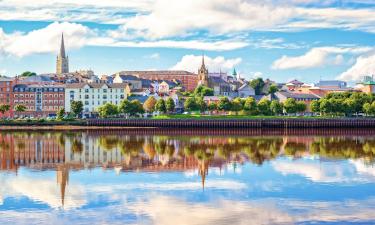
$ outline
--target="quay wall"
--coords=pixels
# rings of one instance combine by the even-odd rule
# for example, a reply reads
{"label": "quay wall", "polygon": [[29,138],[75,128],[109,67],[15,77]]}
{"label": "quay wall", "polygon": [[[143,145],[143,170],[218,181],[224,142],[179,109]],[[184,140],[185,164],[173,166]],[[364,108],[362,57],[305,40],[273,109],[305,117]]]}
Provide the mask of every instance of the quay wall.
{"label": "quay wall", "polygon": [[343,118],[321,119],[305,119],[303,118],[299,119],[293,118],[287,119],[281,119],[276,119],[125,119],[90,119],[85,122],[87,126],[121,127],[144,127],[167,128],[242,128],[375,128],[375,119],[371,118]]}

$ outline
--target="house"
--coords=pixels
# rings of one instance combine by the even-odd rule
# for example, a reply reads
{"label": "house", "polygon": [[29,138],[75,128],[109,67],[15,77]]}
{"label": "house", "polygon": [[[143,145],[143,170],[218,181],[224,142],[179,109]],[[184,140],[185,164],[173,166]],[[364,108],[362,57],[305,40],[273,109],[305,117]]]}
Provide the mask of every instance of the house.
{"label": "house", "polygon": [[301,86],[305,84],[304,83],[295,79],[285,84],[286,87],[288,91],[295,91],[293,90],[303,87]]}
{"label": "house", "polygon": [[251,87],[249,83],[245,83],[243,84],[238,89],[238,97],[243,98],[245,98],[251,96],[255,96],[255,92],[254,88]]}
{"label": "house", "polygon": [[130,86],[126,83],[106,84],[104,83],[75,83],[71,84],[66,84],[65,89],[65,108],[66,112],[71,112],[71,101],[82,101],[84,110],[84,114],[89,114],[96,111],[98,107],[103,105],[109,102],[110,103],[118,105],[122,100],[127,98],[127,93],[126,91]]}
{"label": "house", "polygon": [[320,99],[320,96],[314,94],[302,93],[297,93],[284,91],[280,91],[273,94],[270,94],[263,97],[262,99],[266,99],[271,101],[273,100],[277,100],[283,103],[284,102],[289,98],[295,99],[297,101],[302,101],[306,104],[307,108],[306,112],[307,111],[310,111],[310,105],[311,101]]}
{"label": "house", "polygon": [[114,84],[118,84],[125,83],[129,84],[130,88],[133,89],[141,89],[142,87],[142,80],[136,76],[132,75],[122,75],[119,73],[117,73],[114,78],[113,81]]}

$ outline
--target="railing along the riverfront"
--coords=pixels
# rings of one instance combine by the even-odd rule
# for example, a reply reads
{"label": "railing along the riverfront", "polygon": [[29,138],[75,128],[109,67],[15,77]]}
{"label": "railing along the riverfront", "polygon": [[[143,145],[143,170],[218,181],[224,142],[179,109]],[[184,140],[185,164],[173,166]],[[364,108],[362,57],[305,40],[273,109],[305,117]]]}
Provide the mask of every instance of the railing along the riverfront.
{"label": "railing along the riverfront", "polygon": [[325,119],[321,118],[317,119],[303,118],[295,118],[283,119],[277,118],[279,119],[91,119],[87,120],[86,125],[90,126],[125,127],[146,127],[169,128],[351,128],[375,128],[375,119],[371,118],[339,118]]}

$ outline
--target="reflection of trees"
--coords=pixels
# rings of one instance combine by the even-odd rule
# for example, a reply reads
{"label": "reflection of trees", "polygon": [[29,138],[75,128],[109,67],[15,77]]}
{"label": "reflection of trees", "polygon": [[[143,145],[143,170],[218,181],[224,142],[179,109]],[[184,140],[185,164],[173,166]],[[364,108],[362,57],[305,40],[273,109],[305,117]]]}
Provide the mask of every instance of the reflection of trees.
{"label": "reflection of trees", "polygon": [[75,153],[81,153],[83,150],[83,144],[80,138],[74,138],[72,141],[72,151]]}
{"label": "reflection of trees", "polygon": [[311,148],[311,153],[319,155],[320,157],[324,157],[334,159],[363,159],[369,163],[373,163],[375,154],[375,140],[357,140],[353,139],[333,138],[321,138],[312,143]]}
{"label": "reflection of trees", "polygon": [[284,153],[287,155],[294,156],[299,152],[305,152],[307,148],[306,145],[307,144],[301,143],[291,142],[287,142],[284,147]]}
{"label": "reflection of trees", "polygon": [[98,143],[101,148],[106,151],[111,151],[117,147],[119,143],[119,137],[117,136],[112,135],[110,136],[100,136],[98,140]]}
{"label": "reflection of trees", "polygon": [[122,139],[119,143],[119,147],[122,153],[122,154],[135,157],[138,156],[139,152],[142,150],[144,143],[144,138],[138,136],[134,137],[134,136],[129,137],[129,136],[124,139]]}
{"label": "reflection of trees", "polygon": [[273,159],[277,157],[280,151],[280,150],[282,143],[282,139],[280,138],[261,138],[259,139],[250,139],[247,144],[243,151],[247,154],[250,160],[254,163],[258,165],[262,165],[264,161]]}

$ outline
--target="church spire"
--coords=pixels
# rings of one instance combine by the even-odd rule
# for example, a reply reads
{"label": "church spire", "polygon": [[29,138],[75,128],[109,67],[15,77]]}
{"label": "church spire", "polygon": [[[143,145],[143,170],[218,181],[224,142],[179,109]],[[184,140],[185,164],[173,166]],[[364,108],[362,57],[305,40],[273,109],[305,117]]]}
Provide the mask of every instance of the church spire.
{"label": "church spire", "polygon": [[69,60],[67,56],[66,55],[65,49],[64,36],[62,32],[61,37],[61,43],[60,50],[57,57],[56,66],[56,73],[59,74],[69,73]]}
{"label": "church spire", "polygon": [[62,58],[66,58],[65,52],[64,37],[62,32],[61,39],[60,53],[60,57]]}

